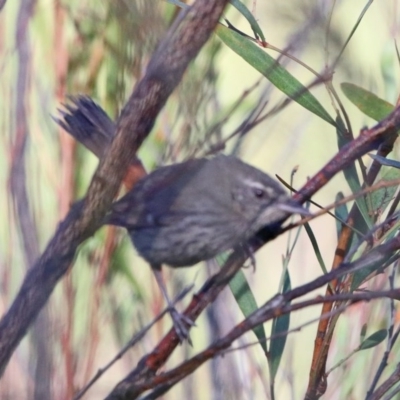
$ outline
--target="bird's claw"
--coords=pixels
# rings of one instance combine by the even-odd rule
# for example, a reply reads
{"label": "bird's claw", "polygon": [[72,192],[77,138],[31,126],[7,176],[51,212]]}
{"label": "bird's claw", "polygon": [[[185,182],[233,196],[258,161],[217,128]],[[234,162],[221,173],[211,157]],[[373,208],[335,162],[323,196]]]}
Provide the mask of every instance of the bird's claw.
{"label": "bird's claw", "polygon": [[171,307],[169,311],[171,316],[176,333],[181,343],[183,343],[186,339],[191,346],[192,344],[189,334],[189,329],[196,324],[190,318],[183,314],[178,312],[174,307]]}

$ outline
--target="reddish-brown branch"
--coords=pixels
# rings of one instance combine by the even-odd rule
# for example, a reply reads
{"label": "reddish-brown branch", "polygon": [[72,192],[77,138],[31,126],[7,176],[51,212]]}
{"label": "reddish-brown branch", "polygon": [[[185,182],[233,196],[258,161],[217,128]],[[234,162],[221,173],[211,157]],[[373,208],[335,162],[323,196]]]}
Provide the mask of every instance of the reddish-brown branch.
{"label": "reddish-brown branch", "polygon": [[[305,399],[314,399],[321,396],[326,390],[325,377],[326,363],[335,325],[337,320],[337,315],[327,319],[321,319],[318,325],[309,377],[309,382]],[[338,243],[332,265],[332,270],[336,269],[343,261],[351,242],[354,232],[351,228],[357,226],[362,218],[361,212],[355,202],[350,212],[346,224],[348,225],[343,225],[339,236]],[[391,152],[395,141],[397,137],[396,129],[389,128],[384,137],[378,151],[379,155],[384,157]],[[369,186],[373,184],[380,170],[381,165],[374,160],[366,178],[365,186]],[[334,291],[339,290],[337,281],[332,281],[326,290],[326,295],[331,295]],[[321,310],[321,315],[327,315],[335,305],[332,303],[325,303]],[[349,287],[348,283],[345,287]]]}
{"label": "reddish-brown branch", "polygon": [[[233,341],[260,324],[287,313],[317,304],[339,301],[348,301],[352,302],[383,297],[389,297],[396,298],[399,294],[400,289],[379,293],[369,292],[331,295],[323,297],[319,296],[314,299],[291,305],[291,302],[309,293],[346,274],[352,273],[380,261],[384,262],[386,256],[400,248],[400,238],[398,237],[373,249],[368,253],[353,263],[345,264],[327,274],[317,278],[311,282],[280,295],[276,296],[258,309],[233,329],[223,338],[212,344],[209,348],[172,370],[155,376],[156,371],[160,366],[159,352],[165,352],[169,350],[168,345],[171,346],[171,331],[155,350],[140,361],[137,368],[128,375],[112,392],[106,399],[111,400],[134,399],[147,390],[166,385],[165,389],[167,389],[191,373],[206,361],[218,355],[229,347]],[[230,278],[235,269],[235,264],[240,264],[237,258],[243,256],[241,250],[237,250],[237,254],[230,257],[223,269],[207,282],[186,310],[185,315],[195,318],[199,311],[199,303],[208,300],[211,292],[218,288],[219,292]],[[175,335],[174,340],[177,344],[178,340]]]}

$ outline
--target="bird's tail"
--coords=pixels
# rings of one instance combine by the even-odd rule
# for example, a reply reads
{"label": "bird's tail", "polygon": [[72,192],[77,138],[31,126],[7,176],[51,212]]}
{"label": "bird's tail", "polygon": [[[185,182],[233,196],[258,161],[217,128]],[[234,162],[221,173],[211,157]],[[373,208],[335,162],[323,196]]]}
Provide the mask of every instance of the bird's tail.
{"label": "bird's tail", "polygon": [[[102,108],[98,105],[88,96],[69,96],[67,103],[63,105],[64,109],[59,111],[59,116],[53,117],[54,121],[69,133],[69,134],[99,158],[101,158],[112,141],[115,130],[115,124],[108,116]],[[124,184],[129,191],[139,179],[146,175],[146,171],[138,158],[135,155],[124,179]]]}
{"label": "bird's tail", "polygon": [[115,128],[115,124],[108,116],[101,107],[96,104],[92,99],[86,96],[69,96],[69,102],[63,105],[64,110],[59,109],[59,116],[52,118],[73,137],[98,157],[102,156],[112,140]]}

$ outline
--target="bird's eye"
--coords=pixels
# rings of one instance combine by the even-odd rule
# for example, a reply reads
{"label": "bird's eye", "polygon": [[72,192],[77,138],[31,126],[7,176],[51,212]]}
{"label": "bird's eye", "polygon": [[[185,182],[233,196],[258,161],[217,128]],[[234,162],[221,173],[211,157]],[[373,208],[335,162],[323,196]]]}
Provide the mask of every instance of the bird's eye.
{"label": "bird's eye", "polygon": [[260,198],[258,199],[264,198],[265,195],[265,191],[264,190],[259,188],[255,188],[254,190],[254,194],[256,198]]}

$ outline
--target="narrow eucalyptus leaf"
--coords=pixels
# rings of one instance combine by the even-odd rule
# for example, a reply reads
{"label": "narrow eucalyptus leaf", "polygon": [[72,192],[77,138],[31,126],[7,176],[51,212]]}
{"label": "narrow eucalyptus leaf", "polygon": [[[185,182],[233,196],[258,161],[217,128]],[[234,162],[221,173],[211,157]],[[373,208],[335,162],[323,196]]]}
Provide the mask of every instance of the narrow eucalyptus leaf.
{"label": "narrow eucalyptus leaf", "polygon": [[341,86],[343,92],[348,99],[361,111],[366,115],[372,118],[377,121],[380,121],[392,112],[394,108],[394,106],[388,102],[380,98],[371,92],[356,85],[351,83],[342,83]]}
{"label": "narrow eucalyptus leaf", "polygon": [[216,33],[223,42],[254,68],[262,74],[275,86],[293,100],[308,110],[334,126],[336,126],[335,121],[330,116],[320,103],[311,93],[308,89],[304,86],[272,57],[259,47],[240,34],[231,30],[224,26],[220,25],[216,29]]}

